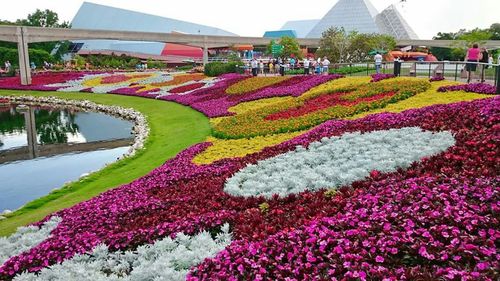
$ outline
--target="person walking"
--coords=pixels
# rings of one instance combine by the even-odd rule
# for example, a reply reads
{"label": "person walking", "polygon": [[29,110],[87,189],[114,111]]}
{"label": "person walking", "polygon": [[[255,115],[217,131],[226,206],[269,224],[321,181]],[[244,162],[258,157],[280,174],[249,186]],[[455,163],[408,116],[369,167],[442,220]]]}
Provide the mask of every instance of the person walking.
{"label": "person walking", "polygon": [[467,83],[470,83],[471,79],[472,72],[476,72],[478,62],[482,59],[482,54],[477,43],[473,44],[472,48],[469,48],[467,52],[465,60],[466,60],[467,81]]}
{"label": "person walking", "polygon": [[279,74],[282,76],[286,75],[285,74],[285,61],[281,58],[279,58],[278,61],[278,63],[276,67],[277,68],[279,69]]}
{"label": "person walking", "polygon": [[488,67],[486,64],[488,63],[488,59],[489,55],[488,50],[487,52],[486,48],[482,48],[481,54],[481,58],[480,62],[484,64],[481,65],[481,82],[484,83],[485,81],[485,71]]}
{"label": "person walking", "polygon": [[374,55],[375,69],[377,74],[381,73],[380,72],[383,59],[382,54],[381,56],[380,52],[377,52],[375,56]]}
{"label": "person walking", "polygon": [[322,62],[323,69],[323,73],[328,74],[329,70],[329,68],[330,62],[326,56],[325,56]]}
{"label": "person walking", "polygon": [[296,61],[294,57],[292,57],[289,59],[290,69],[294,70],[295,68]]}
{"label": "person walking", "polygon": [[308,57],[304,58],[303,62],[304,72],[305,75],[309,75],[309,65],[310,63],[308,58],[306,58]]}
{"label": "person walking", "polygon": [[259,75],[258,74],[258,63],[256,59],[254,57],[251,62],[252,75],[255,76]]}

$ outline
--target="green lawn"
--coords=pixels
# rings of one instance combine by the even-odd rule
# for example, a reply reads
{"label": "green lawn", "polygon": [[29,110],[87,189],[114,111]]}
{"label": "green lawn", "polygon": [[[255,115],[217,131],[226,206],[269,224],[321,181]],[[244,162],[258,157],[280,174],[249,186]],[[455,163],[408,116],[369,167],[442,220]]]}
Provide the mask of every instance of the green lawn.
{"label": "green lawn", "polygon": [[59,190],[29,203],[22,208],[9,215],[7,219],[0,221],[0,236],[5,236],[14,232],[17,227],[38,221],[53,212],[70,207],[78,203],[89,199],[105,191],[134,180],[146,174],[189,146],[203,141],[210,133],[210,126],[207,118],[202,114],[190,108],[171,102],[136,97],[102,94],[70,93],[26,91],[12,91],[0,90],[0,96],[14,95],[19,96],[23,95],[40,96],[56,96],[60,98],[76,100],[89,100],[100,104],[113,105],[129,108],[133,108],[146,116],[150,130],[150,134],[145,144],[145,148],[137,152],[135,156],[115,163],[81,181],[70,184]]}

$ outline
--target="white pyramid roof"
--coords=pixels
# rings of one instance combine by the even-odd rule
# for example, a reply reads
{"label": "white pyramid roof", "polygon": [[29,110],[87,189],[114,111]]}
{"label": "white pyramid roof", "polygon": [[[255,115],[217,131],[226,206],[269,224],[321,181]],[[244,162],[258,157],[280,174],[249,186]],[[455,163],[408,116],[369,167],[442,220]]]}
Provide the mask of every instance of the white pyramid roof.
{"label": "white pyramid roof", "polygon": [[377,16],[378,12],[369,0],[339,0],[337,4],[333,7],[307,35],[308,38],[320,38],[323,32],[332,27],[343,27],[348,32],[356,30],[361,33],[379,33],[379,29],[375,23],[375,17]]}
{"label": "white pyramid roof", "polygon": [[394,5],[390,5],[390,6],[377,15],[375,19],[377,25],[381,33],[390,35],[398,39],[418,39],[417,35],[405,20]]}
{"label": "white pyramid roof", "polygon": [[295,30],[298,38],[305,38],[307,35],[311,30],[320,20],[318,19],[314,19],[312,20],[303,20],[289,21],[285,23],[281,29],[282,30]]}

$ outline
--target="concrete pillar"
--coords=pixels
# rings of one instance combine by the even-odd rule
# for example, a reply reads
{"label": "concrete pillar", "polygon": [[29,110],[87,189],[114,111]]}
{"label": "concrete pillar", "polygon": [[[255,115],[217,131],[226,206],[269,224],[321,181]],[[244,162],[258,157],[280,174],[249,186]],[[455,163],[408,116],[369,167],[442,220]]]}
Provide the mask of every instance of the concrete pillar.
{"label": "concrete pillar", "polygon": [[203,65],[205,66],[208,62],[208,48],[206,44],[205,43],[203,50]]}
{"label": "concrete pillar", "polygon": [[19,63],[21,82],[22,85],[31,85],[32,81],[31,76],[30,62],[28,48],[28,39],[25,35],[26,31],[26,27],[17,27],[17,41],[18,49]]}
{"label": "concrete pillar", "polygon": [[205,66],[208,62],[208,46],[206,42],[207,39],[205,35],[204,39],[203,54],[203,66]]}

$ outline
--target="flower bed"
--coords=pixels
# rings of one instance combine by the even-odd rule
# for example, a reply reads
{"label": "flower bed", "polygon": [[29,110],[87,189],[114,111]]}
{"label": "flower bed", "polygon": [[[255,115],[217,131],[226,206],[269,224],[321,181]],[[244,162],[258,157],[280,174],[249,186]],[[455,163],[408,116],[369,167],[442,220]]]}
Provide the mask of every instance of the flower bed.
{"label": "flower bed", "polygon": [[442,152],[454,144],[453,136],[448,132],[431,133],[427,132],[422,132],[420,128],[404,128],[385,131],[379,131],[362,134],[358,132],[345,134],[340,137],[324,138],[320,141],[311,143],[308,149],[298,145],[295,150],[260,162],[255,165],[249,165],[227,180],[224,191],[235,196],[264,196],[269,199],[276,195],[283,196],[300,193],[306,190],[316,191],[326,187],[337,188],[365,178],[374,170],[387,173],[407,168],[413,163],[424,157],[428,157]]}
{"label": "flower bed", "polygon": [[333,201],[344,205],[335,216],[318,220],[297,230],[285,231],[259,242],[243,241],[235,242],[215,258],[206,261],[191,272],[187,280],[232,280],[235,276],[247,280],[337,280],[447,280],[495,280],[498,276],[498,249],[495,245],[499,238],[498,219],[486,214],[492,214],[490,208],[498,209],[498,179],[484,178],[449,178],[420,176],[409,179],[395,177],[373,183],[367,191],[357,193],[348,199]]}
{"label": "flower bed", "polygon": [[169,91],[170,93],[175,94],[183,93],[195,90],[205,86],[205,83],[191,83],[193,84],[189,84],[182,86],[181,86],[174,88]]}
{"label": "flower bed", "polygon": [[112,84],[124,82],[128,81],[132,79],[138,79],[147,78],[151,76],[147,74],[139,74],[131,75],[121,74],[117,74],[115,75],[107,76],[102,78],[101,81],[102,84]]}
{"label": "flower bed", "polygon": [[188,236],[181,233],[174,240],[168,237],[158,241],[151,245],[140,246],[136,251],[123,251],[111,252],[106,245],[100,245],[94,248],[91,253],[77,256],[60,264],[44,269],[37,274],[31,273],[25,273],[16,278],[22,280],[52,280],[56,278],[60,280],[103,280],[158,280],[181,281],[185,279],[190,268],[207,258],[213,256],[231,243],[231,237],[229,230],[229,225],[225,224],[214,240],[209,232],[203,232],[194,236]]}
{"label": "flower bed", "polygon": [[442,81],[445,80],[444,76],[433,76],[429,79],[429,83],[430,82]]}
{"label": "flower bed", "polygon": [[336,89],[337,93],[329,93],[329,91],[320,91],[316,94],[306,93],[303,98],[266,107],[222,120],[214,126],[214,135],[221,138],[238,138],[304,130],[330,119],[346,117],[376,108],[382,108],[391,103],[406,99],[429,88],[429,82],[420,80],[414,81],[400,79],[398,83],[384,82],[373,84],[365,84],[360,86],[355,90],[350,87]]}
{"label": "flower bed", "polygon": [[[205,80],[207,77],[202,74],[171,74],[160,72],[146,72],[116,73],[110,72],[106,73],[96,72],[71,72],[51,73],[46,73],[34,75],[32,85],[26,86],[20,85],[19,77],[11,77],[0,80],[0,89],[35,90],[51,91],[74,92],[105,93],[153,98],[163,95],[184,93],[190,91],[203,87],[208,84],[210,79]],[[204,82],[194,83],[197,81],[202,81]]]}
{"label": "flower bed", "polygon": [[226,89],[226,93],[231,94],[241,94],[261,89],[266,87],[286,80],[292,78],[289,76],[279,76],[275,77],[252,77],[232,85]]}
{"label": "flower bed", "polygon": [[61,72],[59,73],[46,73],[34,75],[32,77],[32,85],[26,86],[21,85],[20,81],[20,77],[8,77],[0,79],[0,89],[21,90],[28,90],[51,91],[61,88],[56,86],[54,88],[46,85],[57,83],[63,83],[70,80],[80,79],[82,77],[87,74],[84,72]]}
{"label": "flower bed", "polygon": [[[10,259],[0,269],[2,276],[11,276],[26,269],[37,271],[43,267],[89,251],[100,243],[105,243],[112,250],[119,249],[126,250],[145,243],[152,243],[159,238],[183,232],[189,235],[228,222],[233,226],[233,235],[245,243],[266,238],[281,231],[283,235],[294,233],[294,229],[317,219],[345,214],[345,221],[355,221],[353,216],[363,214],[358,212],[350,213],[346,206],[366,206],[358,203],[352,196],[367,196],[376,186],[381,185],[398,194],[403,194],[399,185],[386,184],[401,179],[433,178],[437,183],[442,176],[465,183],[461,178],[484,178],[484,182],[491,182],[497,174],[498,149],[495,139],[495,127],[499,120],[499,98],[472,102],[438,106],[404,112],[400,114],[380,114],[353,121],[329,121],[312,131],[285,143],[242,158],[229,159],[202,166],[193,165],[190,160],[205,148],[207,144],[195,145],[147,176],[129,184],[102,194],[98,197],[57,213],[63,220],[53,232],[51,237],[29,251]],[[298,145],[306,146],[324,137],[339,136],[349,132],[364,132],[418,126],[427,131],[438,132],[445,130],[452,132],[457,143],[444,153],[424,159],[405,170],[389,173],[372,172],[370,178],[353,184],[353,188],[340,188],[337,197],[325,196],[324,191],[309,192],[268,200],[261,197],[240,198],[230,196],[223,191],[224,182],[236,172],[250,163],[276,156],[292,150]],[[436,265],[424,267],[432,276],[439,276],[440,272],[473,270],[481,263],[488,263],[492,269],[499,264],[481,249],[491,249],[493,240],[482,238],[480,234],[492,228],[498,236],[498,220],[491,214],[498,198],[498,189],[477,188],[473,191],[483,198],[483,211],[477,213],[474,207],[468,208],[479,220],[475,224],[452,221],[425,220],[426,224],[417,224],[417,229],[427,229],[444,224],[447,229],[458,228],[457,237],[471,237],[467,242],[474,246],[473,254],[478,260],[468,258],[470,254],[463,252],[449,252],[449,256],[459,255],[463,259],[442,266]],[[399,252],[407,254],[419,264],[433,263],[430,256],[420,255],[419,249],[410,251],[403,243],[390,246]],[[200,274],[237,274],[232,271],[221,271],[225,264],[220,264],[220,272],[208,262],[200,267]],[[396,215],[401,216],[400,220],[388,221],[388,227],[399,229],[400,223],[419,213],[397,211]],[[400,259],[392,256],[386,256],[386,268],[396,267]],[[242,264],[244,270],[250,277],[259,274],[258,269]],[[367,240],[363,235],[349,235],[350,244]],[[437,244],[426,251],[432,255],[439,249],[446,250],[447,244]],[[447,198],[448,189],[437,188],[435,197]],[[426,214],[435,210],[437,216],[441,216],[440,210],[430,206],[421,210]],[[319,251],[311,257],[319,262],[323,258]],[[263,212],[258,208],[264,201],[269,205]],[[344,268],[333,259],[331,264],[343,269],[337,272],[342,273]],[[400,276],[404,273],[395,269],[387,272]],[[297,249],[296,256],[307,255],[301,249]],[[366,213],[368,220],[379,213]],[[417,236],[425,238],[425,234],[419,230]],[[369,257],[362,261],[374,265]],[[298,270],[293,276],[300,279],[301,274]],[[481,272],[492,276],[491,269]],[[423,202],[433,202],[433,196]],[[408,208],[402,203],[396,208]],[[392,238],[381,236],[382,241]],[[327,276],[336,276],[334,271]],[[475,202],[474,196],[469,203]]]}
{"label": "flower bed", "polygon": [[204,74],[200,73],[195,73],[193,74],[185,74],[175,75],[171,81],[162,82],[152,83],[152,86],[159,87],[171,86],[175,86],[183,84],[187,82],[194,81],[198,81],[207,78]]}
{"label": "flower bed", "polygon": [[453,85],[447,86],[443,86],[438,89],[438,92],[461,91],[486,94],[496,94],[496,88],[493,86],[488,84],[480,83],[471,83],[469,84]]}
{"label": "flower bed", "polygon": [[383,80],[388,79],[395,78],[395,75],[393,74],[386,74],[379,73],[375,74],[372,74],[371,76],[372,78],[370,82],[374,83]]}
{"label": "flower bed", "polygon": [[[142,178],[104,193],[90,200],[50,215],[34,225],[40,227],[47,222],[54,227],[49,237],[46,230],[22,252],[17,250],[0,268],[0,279],[34,280],[38,278],[66,279],[75,271],[83,269],[90,279],[111,277],[116,279],[153,278],[183,278],[189,269],[188,280],[302,280],[310,279],[411,280],[461,279],[466,280],[498,280],[499,273],[498,245],[500,241],[500,208],[498,128],[500,121],[500,98],[496,96],[481,100],[431,106],[394,113],[373,114],[356,120],[329,120],[388,105],[387,98],[411,108],[414,104],[406,101],[436,88],[442,81],[432,85],[426,80],[396,78],[369,84],[368,80],[295,77],[264,88],[237,95],[226,94],[228,87],[249,78],[239,75],[223,75],[212,85],[180,95],[165,95],[157,91],[159,99],[179,101],[212,116],[229,114],[233,104],[235,116],[221,118],[213,126],[239,137],[238,133],[248,136],[255,132],[269,134],[249,139],[227,140],[214,139],[192,146]],[[279,134],[285,127],[272,127],[267,131],[257,131],[266,123],[281,122],[294,129],[319,125],[306,132]],[[338,114],[340,108],[358,108],[346,115]],[[263,101],[263,108],[255,99],[283,96]],[[50,224],[55,216],[62,220],[56,226]],[[226,224],[230,224],[232,243],[229,238]],[[132,94],[141,95],[137,88]]]}
{"label": "flower bed", "polygon": [[314,76],[295,76],[291,78],[264,88],[240,94],[227,94],[226,91],[230,87],[248,79],[246,76],[232,74],[223,76],[221,80],[212,87],[195,91],[188,95],[182,96],[178,96],[174,95],[170,96],[160,97],[160,99],[178,102],[185,105],[188,105],[210,117],[217,117],[234,115],[228,109],[239,104],[239,103],[262,99],[274,97],[291,96],[299,96],[311,89],[328,81],[341,78],[342,76],[336,75]]}

